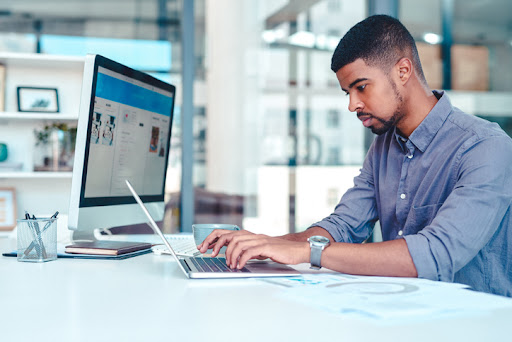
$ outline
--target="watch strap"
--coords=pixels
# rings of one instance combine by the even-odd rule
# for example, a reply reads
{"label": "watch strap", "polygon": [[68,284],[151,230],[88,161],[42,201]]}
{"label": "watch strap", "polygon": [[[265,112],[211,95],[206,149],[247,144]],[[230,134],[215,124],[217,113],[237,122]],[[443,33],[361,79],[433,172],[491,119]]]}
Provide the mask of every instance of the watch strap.
{"label": "watch strap", "polygon": [[317,270],[321,268],[321,257],[323,249],[323,246],[318,246],[312,245],[311,248],[310,254],[310,258],[311,268]]}

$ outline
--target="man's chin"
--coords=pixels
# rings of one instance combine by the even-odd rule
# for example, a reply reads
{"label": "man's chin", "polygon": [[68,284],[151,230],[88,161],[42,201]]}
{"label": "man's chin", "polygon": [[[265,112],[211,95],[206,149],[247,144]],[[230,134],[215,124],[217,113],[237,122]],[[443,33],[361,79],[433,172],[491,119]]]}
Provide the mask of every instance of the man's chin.
{"label": "man's chin", "polygon": [[368,127],[372,132],[373,133],[377,135],[381,135],[389,131],[391,127],[385,126],[381,127],[377,127],[371,126],[369,127]]}

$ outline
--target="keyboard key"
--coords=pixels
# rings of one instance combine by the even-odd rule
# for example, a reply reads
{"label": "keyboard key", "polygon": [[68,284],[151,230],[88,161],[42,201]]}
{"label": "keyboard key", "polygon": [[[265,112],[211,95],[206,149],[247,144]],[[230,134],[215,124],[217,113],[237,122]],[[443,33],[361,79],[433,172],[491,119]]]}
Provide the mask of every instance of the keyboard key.
{"label": "keyboard key", "polygon": [[209,268],[215,272],[221,272],[221,270],[215,263],[212,259],[203,259],[209,267]]}
{"label": "keyboard key", "polygon": [[182,255],[193,256],[199,256],[202,254],[198,250],[192,237],[175,237],[171,238],[166,238],[171,245],[175,253]]}
{"label": "keyboard key", "polygon": [[232,270],[228,267],[226,263],[225,258],[222,258],[222,261],[220,260],[221,258],[213,258],[215,263],[221,270],[225,272],[226,271],[230,271]]}
{"label": "keyboard key", "polygon": [[[218,264],[216,265],[221,265],[223,266],[218,266],[222,268],[224,273],[226,270],[230,272],[251,272],[245,267],[239,270],[237,269],[232,269],[227,266],[225,258],[212,258],[215,259]],[[225,267],[225,271],[224,269]]]}
{"label": "keyboard key", "polygon": [[198,270],[205,272],[251,272],[245,267],[240,270],[236,269],[232,269],[227,266],[225,258],[207,258],[195,257],[193,258],[189,258]]}
{"label": "keyboard key", "polygon": [[202,259],[203,258],[190,258],[190,259],[196,267],[199,270],[205,272],[210,272],[211,270],[204,262]]}

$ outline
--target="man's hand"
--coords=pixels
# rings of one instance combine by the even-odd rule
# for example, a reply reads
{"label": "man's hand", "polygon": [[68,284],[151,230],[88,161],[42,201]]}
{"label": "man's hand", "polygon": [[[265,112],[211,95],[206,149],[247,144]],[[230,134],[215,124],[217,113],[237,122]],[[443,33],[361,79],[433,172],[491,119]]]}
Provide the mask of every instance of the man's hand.
{"label": "man's hand", "polygon": [[219,251],[223,246],[227,245],[226,254],[226,262],[229,267],[242,269],[250,259],[264,259],[269,258],[274,261],[285,264],[296,264],[309,261],[309,243],[292,241],[277,237],[270,237],[266,235],[259,234],[255,234],[245,230],[241,231],[219,230],[214,230],[198,247],[201,253],[205,253],[209,248],[213,248],[212,257],[218,255]]}
{"label": "man's hand", "polygon": [[255,235],[250,232],[245,230],[239,231],[228,230],[218,229],[214,229],[205,239],[199,246],[198,244],[198,250],[202,253],[206,253],[207,250],[213,248],[212,257],[214,257],[218,254],[220,250],[224,245],[228,245],[233,237],[234,233],[237,235],[247,235],[245,234]]}

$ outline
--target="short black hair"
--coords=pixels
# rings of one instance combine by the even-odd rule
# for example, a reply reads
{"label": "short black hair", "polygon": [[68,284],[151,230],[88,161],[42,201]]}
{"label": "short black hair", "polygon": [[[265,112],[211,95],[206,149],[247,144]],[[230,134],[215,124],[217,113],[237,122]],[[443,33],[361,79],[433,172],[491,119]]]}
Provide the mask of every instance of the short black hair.
{"label": "short black hair", "polygon": [[337,46],[333,54],[331,62],[331,68],[335,73],[344,66],[353,62],[358,59],[362,59],[367,65],[379,67],[387,73],[401,58],[406,57],[411,58],[415,70],[421,81],[426,83],[415,42],[411,34],[400,21],[390,16],[384,15],[373,15],[356,24],[346,33]]}

